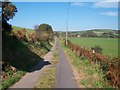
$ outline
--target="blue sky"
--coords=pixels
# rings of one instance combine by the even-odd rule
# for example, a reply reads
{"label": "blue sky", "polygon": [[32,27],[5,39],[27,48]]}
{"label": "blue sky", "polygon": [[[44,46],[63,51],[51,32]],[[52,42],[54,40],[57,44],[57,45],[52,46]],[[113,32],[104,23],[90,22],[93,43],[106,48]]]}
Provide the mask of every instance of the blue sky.
{"label": "blue sky", "polygon": [[[76,31],[90,29],[118,29],[118,11],[117,2],[103,2],[103,0],[102,1],[96,2],[71,2],[70,4],[68,18],[68,30],[71,31]],[[27,28],[33,28],[34,25],[39,25],[45,23],[50,24],[52,27],[54,31],[65,31],[66,29],[65,25],[66,23],[66,17],[69,3],[67,2],[16,2],[12,3],[15,4],[18,10],[18,11],[13,19],[12,19],[8,22],[13,25],[22,27]]]}

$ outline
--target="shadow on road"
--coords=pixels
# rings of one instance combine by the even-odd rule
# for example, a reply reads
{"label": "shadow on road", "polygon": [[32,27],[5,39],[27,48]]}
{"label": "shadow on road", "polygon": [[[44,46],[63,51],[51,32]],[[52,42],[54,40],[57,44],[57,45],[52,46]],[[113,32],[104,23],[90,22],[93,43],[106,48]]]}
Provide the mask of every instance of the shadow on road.
{"label": "shadow on road", "polygon": [[44,66],[52,64],[48,61],[41,60],[43,61],[41,62],[39,62],[33,69],[29,70],[29,74],[30,72],[34,72],[34,71],[42,69]]}

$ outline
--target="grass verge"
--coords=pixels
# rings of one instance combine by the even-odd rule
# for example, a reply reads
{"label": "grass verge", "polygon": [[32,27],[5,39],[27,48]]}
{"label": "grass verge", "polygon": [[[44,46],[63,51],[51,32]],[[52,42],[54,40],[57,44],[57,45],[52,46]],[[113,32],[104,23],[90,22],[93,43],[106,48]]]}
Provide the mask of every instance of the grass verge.
{"label": "grass verge", "polygon": [[35,89],[40,88],[50,88],[54,87],[55,83],[55,67],[53,66],[51,66],[45,70],[42,77],[40,77],[40,79],[36,86],[35,85]]}
{"label": "grass verge", "polygon": [[73,71],[75,78],[76,79],[78,84],[80,88],[113,88],[109,85],[108,84],[107,82],[104,78],[104,74],[100,71],[99,66],[100,65],[90,63],[89,60],[85,59],[81,59],[80,57],[77,57],[75,53],[67,47],[61,42],[61,45],[64,50],[66,54],[66,56],[70,59],[68,59],[72,66]]}
{"label": "grass verge", "polygon": [[43,74],[40,78],[40,79],[34,88],[36,89],[39,88],[54,88],[56,83],[56,65],[58,62],[58,57],[59,59],[58,54],[58,49],[59,48],[55,49],[53,56],[53,60],[51,62],[51,66],[50,66],[47,68],[45,70]]}
{"label": "grass verge", "polygon": [[18,79],[22,79],[20,78],[25,75],[26,72],[22,71],[18,71],[14,74],[13,75],[13,76],[9,78],[6,79],[1,85],[2,85],[1,90],[5,90],[6,89],[16,82],[20,80]]}

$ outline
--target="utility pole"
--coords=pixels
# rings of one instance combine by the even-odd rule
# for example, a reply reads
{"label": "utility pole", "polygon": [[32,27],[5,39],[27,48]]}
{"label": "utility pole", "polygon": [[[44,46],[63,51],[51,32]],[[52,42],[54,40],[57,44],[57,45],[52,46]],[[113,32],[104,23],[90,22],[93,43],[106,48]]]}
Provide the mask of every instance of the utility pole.
{"label": "utility pole", "polygon": [[67,42],[68,38],[68,23],[66,21],[66,45],[68,44],[68,40]]}
{"label": "utility pole", "polygon": [[68,44],[68,40],[67,42],[68,38],[68,16],[69,12],[70,2],[69,2],[67,14],[66,19],[66,45]]}
{"label": "utility pole", "polygon": [[60,32],[60,39],[61,37],[61,30]]}

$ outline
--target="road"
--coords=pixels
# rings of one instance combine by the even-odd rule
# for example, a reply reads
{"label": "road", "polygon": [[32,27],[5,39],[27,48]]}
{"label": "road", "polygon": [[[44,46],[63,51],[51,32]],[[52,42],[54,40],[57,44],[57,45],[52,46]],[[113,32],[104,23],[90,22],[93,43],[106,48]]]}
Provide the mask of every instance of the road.
{"label": "road", "polygon": [[56,78],[57,78],[56,88],[78,88],[78,86],[75,79],[74,80],[74,76],[70,65],[64,53],[64,52],[61,47],[59,41],[58,43],[59,57],[59,63],[57,67],[57,74]]}
{"label": "road", "polygon": [[[58,42],[59,58],[59,62],[56,68],[57,68],[56,79],[56,84],[55,88],[78,88],[78,86],[75,79],[74,80],[74,76],[70,65],[64,53],[64,52],[61,47],[59,42]],[[36,65],[31,72],[29,72],[24,76],[23,77],[23,78],[8,89],[9,90],[9,89],[18,88],[32,88],[30,89],[34,88],[34,87],[38,81],[39,81],[40,77],[44,71],[45,69],[49,68],[50,65],[49,64],[49,60],[50,62],[53,56],[54,51],[56,48],[57,43],[58,39],[55,39],[55,42],[52,49],[51,50],[51,51],[44,56],[44,61],[42,64],[41,62]],[[48,63],[46,63],[47,61]]]}

